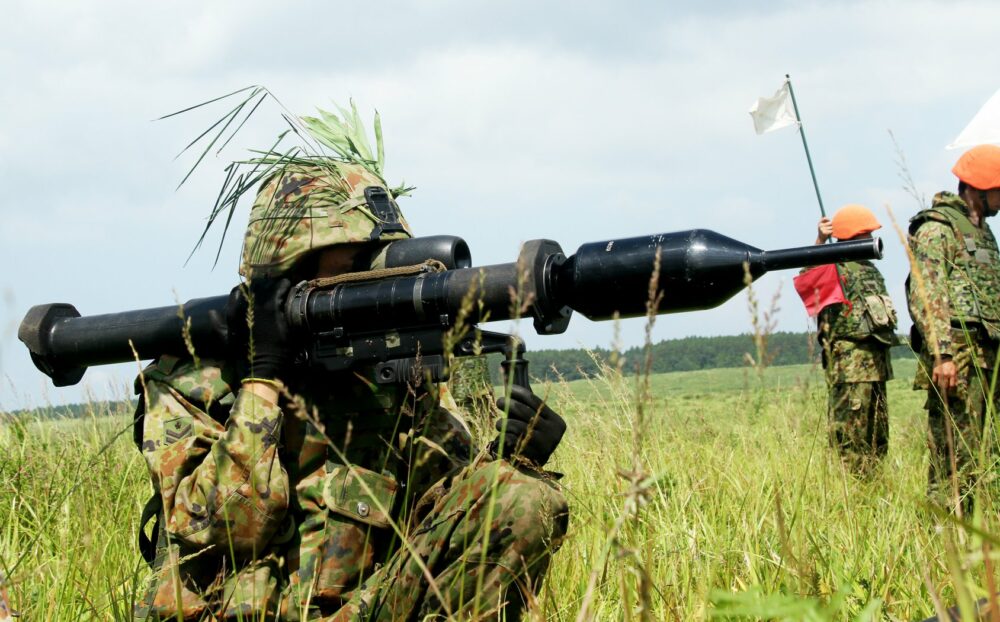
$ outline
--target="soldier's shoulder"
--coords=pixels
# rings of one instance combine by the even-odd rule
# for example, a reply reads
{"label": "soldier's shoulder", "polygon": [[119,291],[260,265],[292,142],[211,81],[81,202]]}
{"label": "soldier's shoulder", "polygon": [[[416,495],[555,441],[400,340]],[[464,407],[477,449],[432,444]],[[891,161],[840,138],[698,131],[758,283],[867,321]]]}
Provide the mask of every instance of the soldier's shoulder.
{"label": "soldier's shoulder", "polygon": [[838,264],[838,270],[842,279],[849,280],[853,280],[861,278],[869,278],[875,276],[881,278],[881,273],[876,265],[872,262],[868,260],[859,260]]}
{"label": "soldier's shoulder", "polygon": [[921,222],[916,226],[911,227],[910,237],[912,241],[919,245],[947,243],[955,239],[955,234],[952,224],[942,217],[940,218],[928,219]]}
{"label": "soldier's shoulder", "polygon": [[967,209],[963,200],[955,194],[948,192],[939,192],[932,198],[931,205],[920,210],[910,219],[911,229],[915,226],[928,221],[947,223],[952,223],[956,217],[966,213]]}
{"label": "soldier's shoulder", "polygon": [[928,207],[916,213],[910,220],[911,230],[928,223],[939,223],[950,226],[951,220],[948,216],[942,209],[934,207]]}
{"label": "soldier's shoulder", "polygon": [[919,211],[910,219],[910,229],[911,233],[917,228],[928,222],[935,222],[944,223],[953,228],[966,226],[968,218],[968,208],[965,202],[958,196],[949,192],[941,192],[935,195],[930,206]]}
{"label": "soldier's shoulder", "polygon": [[196,360],[190,357],[181,358],[169,355],[163,355],[152,362],[135,381],[136,393],[142,392],[142,383],[156,382],[167,385],[188,399],[202,404],[221,403],[235,399],[233,385],[237,382],[230,378],[231,374],[222,361],[206,359]]}
{"label": "soldier's shoulder", "polygon": [[874,263],[869,260],[859,260],[838,264],[838,267],[843,270],[860,271],[878,270]]}
{"label": "soldier's shoulder", "polygon": [[954,193],[946,191],[935,193],[931,202],[931,208],[948,208],[957,210],[961,212],[967,212],[968,207],[964,200],[958,195]]}
{"label": "soldier's shoulder", "polygon": [[856,264],[856,270],[866,278],[875,278],[882,279],[883,277],[881,272],[877,266],[872,261],[866,260],[856,262],[852,262]]}

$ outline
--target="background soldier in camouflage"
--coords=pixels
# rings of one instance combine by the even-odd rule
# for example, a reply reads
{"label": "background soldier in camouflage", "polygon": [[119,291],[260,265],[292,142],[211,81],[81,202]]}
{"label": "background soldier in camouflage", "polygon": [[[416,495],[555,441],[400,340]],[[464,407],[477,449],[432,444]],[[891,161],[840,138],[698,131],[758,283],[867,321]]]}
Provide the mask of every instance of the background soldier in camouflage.
{"label": "background soldier in camouflage", "polygon": [[[889,349],[895,342],[896,314],[880,271],[869,260],[836,265],[846,303],[827,305],[818,316],[819,337],[829,393],[828,416],[830,443],[853,469],[862,473],[887,454],[889,430],[886,381],[893,377]],[[832,235],[840,241],[871,237],[871,232],[881,227],[871,210],[859,205],[845,205],[832,218],[822,218],[819,223],[816,244],[824,244]]]}
{"label": "background soldier in camouflage", "polygon": [[[945,191],[935,195],[931,206],[917,213],[910,221],[909,240],[918,274],[911,273],[907,283],[908,306],[914,322],[914,349],[919,352],[920,362],[914,388],[927,390],[928,438],[930,453],[929,492],[950,498],[961,496],[967,509],[972,503],[968,493],[976,478],[976,457],[981,447],[984,418],[996,408],[996,389],[990,386],[1000,335],[1000,262],[996,241],[985,219],[1000,211],[1000,147],[980,146],[967,151],[952,169],[960,181],[957,195]],[[995,442],[987,438],[988,450]]]}
{"label": "background soldier in camouflage", "polygon": [[496,426],[503,431],[489,449],[475,453],[467,426],[446,385],[399,386],[374,384],[368,368],[315,376],[297,365],[281,307],[294,280],[370,269],[386,241],[411,236],[398,210],[392,219],[377,218],[363,191],[368,187],[386,188],[381,178],[362,166],[325,160],[315,166],[289,166],[263,183],[251,212],[240,271],[250,282],[241,295],[245,308],[229,319],[235,342],[249,345],[226,362],[159,357],[136,382],[142,398],[135,431],[156,492],[144,515],[158,517],[156,542],[146,542],[155,574],[136,619],[371,620],[518,618],[540,584],[567,525],[567,504],[556,483],[541,469],[563,436],[565,422],[535,395],[521,387],[496,404],[510,415]]}

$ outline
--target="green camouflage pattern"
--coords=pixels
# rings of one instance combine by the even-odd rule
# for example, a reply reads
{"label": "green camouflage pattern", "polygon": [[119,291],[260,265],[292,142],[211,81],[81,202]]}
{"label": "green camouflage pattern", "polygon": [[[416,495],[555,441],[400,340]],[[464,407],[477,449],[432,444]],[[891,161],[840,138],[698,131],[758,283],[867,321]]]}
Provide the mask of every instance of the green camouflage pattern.
{"label": "green camouflage pattern", "polygon": [[889,431],[886,385],[884,381],[836,383],[829,386],[828,416],[830,444],[854,471],[864,471],[886,455],[888,449]]}
{"label": "green camouflage pattern", "polygon": [[196,403],[205,404],[210,408],[220,406],[231,407],[236,398],[232,386],[239,383],[239,379],[224,377],[221,369],[213,365],[198,366],[191,360],[169,355],[163,355],[145,369],[141,377],[137,378],[134,384],[136,394],[141,394],[143,389],[143,380],[154,380],[159,381],[171,387],[180,395],[184,396]]}
{"label": "green camouflage pattern", "polygon": [[[928,444],[930,459],[928,478],[928,495],[947,506],[952,506],[956,491],[962,499],[966,510],[970,509],[970,494],[981,476],[984,482],[995,477],[992,466],[985,468],[979,463],[980,449],[984,450],[983,457],[985,465],[992,465],[996,444],[994,440],[981,447],[984,424],[988,413],[996,413],[1000,400],[1000,391],[988,389],[992,383],[996,351],[994,341],[987,367],[982,366],[983,360],[975,357],[975,351],[984,349],[982,345],[958,348],[954,359],[957,369],[958,386],[944,400],[936,388],[930,387],[930,360],[923,357],[917,373],[923,385],[928,387],[928,397],[925,405],[928,415]],[[956,468],[952,480],[951,456],[953,452]]]}
{"label": "green camouflage pattern", "polygon": [[879,342],[871,341],[858,342],[847,340],[836,340],[825,345],[822,355],[826,362],[825,369],[828,385],[862,382],[875,382],[891,380],[893,376],[889,347]]}
{"label": "green camouflage pattern", "polygon": [[[997,394],[989,390],[997,355],[998,321],[1000,317],[1000,259],[995,238],[985,220],[980,228],[970,223],[967,205],[953,193],[943,192],[935,196],[931,207],[917,214],[911,221],[909,242],[925,288],[925,296],[921,296],[912,273],[908,283],[908,306],[916,328],[923,338],[914,388],[927,391],[928,439],[930,454],[928,494],[949,505],[956,492],[968,502],[967,494],[977,482],[977,464],[984,419],[989,408],[996,408]],[[931,337],[936,338],[939,355],[951,357],[957,369],[958,388],[943,397],[931,381],[935,358]],[[954,455],[955,469],[950,465]]]}
{"label": "green camouflage pattern", "polygon": [[361,620],[377,621],[454,619],[459,620],[501,619],[517,620],[540,586],[553,552],[559,548],[569,522],[566,500],[552,481],[536,473],[520,470],[505,461],[490,460],[482,456],[450,481],[428,491],[427,497],[434,501],[425,518],[408,533],[407,541],[342,609],[326,620],[341,622]]}
{"label": "green camouflage pattern", "polygon": [[952,339],[952,325],[974,323],[981,325],[992,339],[1000,339],[1000,255],[993,233],[984,221],[981,227],[974,226],[968,218],[968,208],[958,196],[947,192],[935,194],[931,207],[920,212],[911,219],[909,242],[926,291],[924,296],[917,290],[918,284],[912,276],[908,281],[907,296],[910,313],[930,352],[934,349],[928,341],[933,335],[936,339],[940,355],[955,356],[958,346]]}
{"label": "green camouflage pattern", "polygon": [[[300,258],[310,251],[338,244],[369,242],[381,221],[368,209],[364,192],[370,185],[387,189],[381,178],[359,165],[330,160],[321,166],[289,165],[263,183],[252,207],[244,241],[240,274],[247,278],[252,275],[275,276],[285,272]],[[400,221],[406,232],[384,233],[375,238],[387,241],[412,237],[409,227],[400,214]]]}
{"label": "green camouflage pattern", "polygon": [[829,336],[834,339],[868,340],[873,339],[891,346],[895,341],[895,330],[897,323],[896,311],[889,296],[881,273],[869,260],[836,265],[844,295],[848,303],[832,304],[822,310],[820,320]]}
{"label": "green camouflage pattern", "polygon": [[289,503],[289,484],[287,475],[276,460],[278,437],[283,415],[276,406],[249,394],[240,394],[233,404],[227,424],[223,426],[170,385],[154,381],[146,384],[146,403],[156,406],[155,416],[147,416],[144,421],[142,452],[155,479],[154,484],[163,500],[163,512],[167,533],[191,545],[224,547],[237,558],[253,556],[262,549],[261,543],[269,540],[283,519]]}
{"label": "green camouflage pattern", "polygon": [[[245,392],[233,398],[220,368],[166,357],[147,368],[138,384],[146,407],[142,423],[141,450],[162,503],[157,551],[150,588],[136,612],[138,618],[163,619],[181,611],[186,620],[213,611],[226,620],[229,611],[240,611],[257,604],[238,601],[233,595],[271,593],[260,602],[272,607],[276,604],[274,579],[267,547],[284,524],[290,500],[289,477],[277,459],[279,434],[283,415],[275,405]],[[231,577],[221,577],[216,569],[236,564],[244,570]],[[229,412],[224,423],[217,419],[220,408]],[[231,401],[231,409],[222,405]]]}
{"label": "green camouflage pattern", "polygon": [[[967,325],[964,329],[960,327],[950,328],[949,343],[954,344],[952,359],[959,368],[965,367],[978,368],[981,373],[987,373],[995,367],[998,350],[996,342],[988,337],[983,329],[974,325]],[[931,372],[934,366],[933,354],[925,348],[918,355],[918,366],[913,385],[914,390],[934,390]]]}
{"label": "green camouflage pattern", "polygon": [[847,302],[827,306],[819,313],[818,324],[824,366],[828,383],[832,388],[835,384],[865,382],[883,382],[893,378],[889,347],[896,342],[895,332],[897,316],[880,272],[870,261],[837,264],[843,292]]}
{"label": "green camouflage pattern", "polygon": [[134,611],[134,620],[176,620],[179,612],[183,620],[199,620],[208,619],[245,622],[263,616],[267,619],[275,619],[281,600],[279,578],[281,574],[278,558],[274,553],[262,553],[257,559],[249,560],[236,571],[225,575],[219,572],[219,567],[212,558],[206,565],[203,553],[186,548],[183,544],[167,540],[162,530],[154,564],[154,573],[147,592]]}
{"label": "green camouflage pattern", "polygon": [[888,446],[888,414],[884,383],[893,376],[889,347],[896,342],[895,332],[897,316],[880,272],[870,261],[837,264],[837,270],[846,302],[827,306],[819,313],[818,324],[823,363],[828,387],[828,432],[830,444],[853,471],[863,473],[885,456]]}
{"label": "green camouflage pattern", "polygon": [[[387,620],[398,611],[471,611],[459,579],[470,577],[481,585],[482,610],[499,607],[509,596],[511,585],[521,585],[511,602],[530,598],[565,530],[566,504],[556,486],[539,474],[519,471],[506,462],[481,457],[473,463],[470,432],[446,386],[400,387],[373,384],[370,369],[303,380],[290,386],[292,393],[308,396],[306,409],[320,417],[310,422],[288,404],[276,406],[239,390],[233,395],[225,366],[216,361],[194,362],[164,358],[146,370],[142,446],[155,488],[163,498],[157,554],[149,590],[136,612],[136,619],[194,619],[209,614],[225,619],[238,614],[285,620],[346,619],[387,606]],[[408,556],[415,549],[431,567],[444,605]],[[473,535],[490,531],[485,552]],[[193,396],[212,398],[210,406]]]}

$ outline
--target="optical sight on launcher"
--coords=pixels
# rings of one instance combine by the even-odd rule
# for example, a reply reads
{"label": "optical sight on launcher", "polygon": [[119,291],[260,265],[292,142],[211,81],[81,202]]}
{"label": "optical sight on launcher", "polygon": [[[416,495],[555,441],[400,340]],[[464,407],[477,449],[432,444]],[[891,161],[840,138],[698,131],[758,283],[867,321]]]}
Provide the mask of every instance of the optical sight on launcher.
{"label": "optical sight on launcher", "polygon": [[[454,236],[435,236],[392,242],[385,253],[385,270],[354,275],[331,283],[303,282],[294,288],[286,303],[287,319],[303,349],[300,361],[320,374],[373,365],[376,383],[400,383],[428,374],[432,380],[446,380],[446,348],[457,356],[494,352],[505,352],[504,370],[519,384],[528,385],[523,343],[512,336],[476,329],[478,323],[512,319],[523,311],[539,334],[564,333],[574,310],[595,321],[646,315],[653,275],[657,273],[656,292],[662,294],[656,314],[704,310],[720,305],[745,287],[747,273],[753,281],[768,271],[882,258],[882,241],[877,238],[769,251],[764,251],[708,230],[697,229],[584,244],[568,258],[555,240],[533,240],[524,244],[515,262],[473,268],[467,243]],[[61,387],[77,383],[89,366],[188,353],[185,332],[198,356],[219,359],[248,350],[243,344],[235,344],[226,323],[235,306],[235,294],[195,299],[183,304],[183,320],[176,305],[84,317],[70,304],[58,303],[32,306],[19,327],[18,337],[28,348],[35,366]],[[447,337],[454,328],[473,328],[455,343]]]}

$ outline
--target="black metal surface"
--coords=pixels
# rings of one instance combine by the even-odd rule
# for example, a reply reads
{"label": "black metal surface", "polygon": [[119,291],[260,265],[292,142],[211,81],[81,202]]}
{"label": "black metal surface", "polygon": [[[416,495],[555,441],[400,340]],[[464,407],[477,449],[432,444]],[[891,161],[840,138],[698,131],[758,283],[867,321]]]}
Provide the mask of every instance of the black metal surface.
{"label": "black metal surface", "polygon": [[469,268],[472,264],[470,250],[466,242],[461,237],[446,235],[434,235],[400,240],[392,242],[386,247],[385,267],[389,268],[416,265],[430,259],[434,259],[444,264],[446,268],[451,269]]}
{"label": "black metal surface", "polygon": [[656,290],[664,294],[657,311],[662,314],[703,310],[718,306],[744,288],[747,270],[753,280],[772,270],[806,267],[826,263],[881,258],[881,240],[874,239],[769,251],[764,251],[709,230],[694,230],[583,244],[562,266],[555,269],[556,297],[574,310],[595,321],[611,319],[617,313],[622,319],[646,315],[656,257],[659,252],[659,271]]}
{"label": "black metal surface", "polygon": [[760,264],[764,272],[769,271],[805,267],[834,263],[871,259],[882,259],[883,245],[881,238],[871,238],[841,242],[762,252]]}
{"label": "black metal surface", "polygon": [[[556,242],[538,239],[524,244],[517,262],[474,268],[456,268],[444,272],[341,284],[326,290],[297,287],[286,305],[289,323],[308,347],[310,361],[331,370],[345,369],[357,363],[376,363],[441,353],[443,332],[460,322],[468,325],[513,318],[522,312],[533,319],[536,332],[547,334],[565,331],[573,309],[594,320],[645,315],[658,254],[659,268],[656,290],[664,295],[656,313],[672,313],[706,309],[719,305],[744,288],[747,269],[753,279],[771,270],[881,257],[881,242],[875,239],[765,252],[709,230],[694,230],[584,244],[567,260]],[[184,354],[187,350],[177,305],[81,318],[72,305],[58,304],[33,307],[23,321],[18,336],[28,347],[36,366],[60,386],[77,382],[87,366],[149,358],[164,354]],[[226,354],[226,314],[228,295],[192,300],[184,305],[184,318],[191,318],[190,335],[196,352],[205,358]],[[413,245],[396,256],[408,266],[431,249],[456,265],[465,265],[468,248],[460,239],[443,236],[436,241]],[[398,365],[385,373],[406,377],[407,367]]]}

